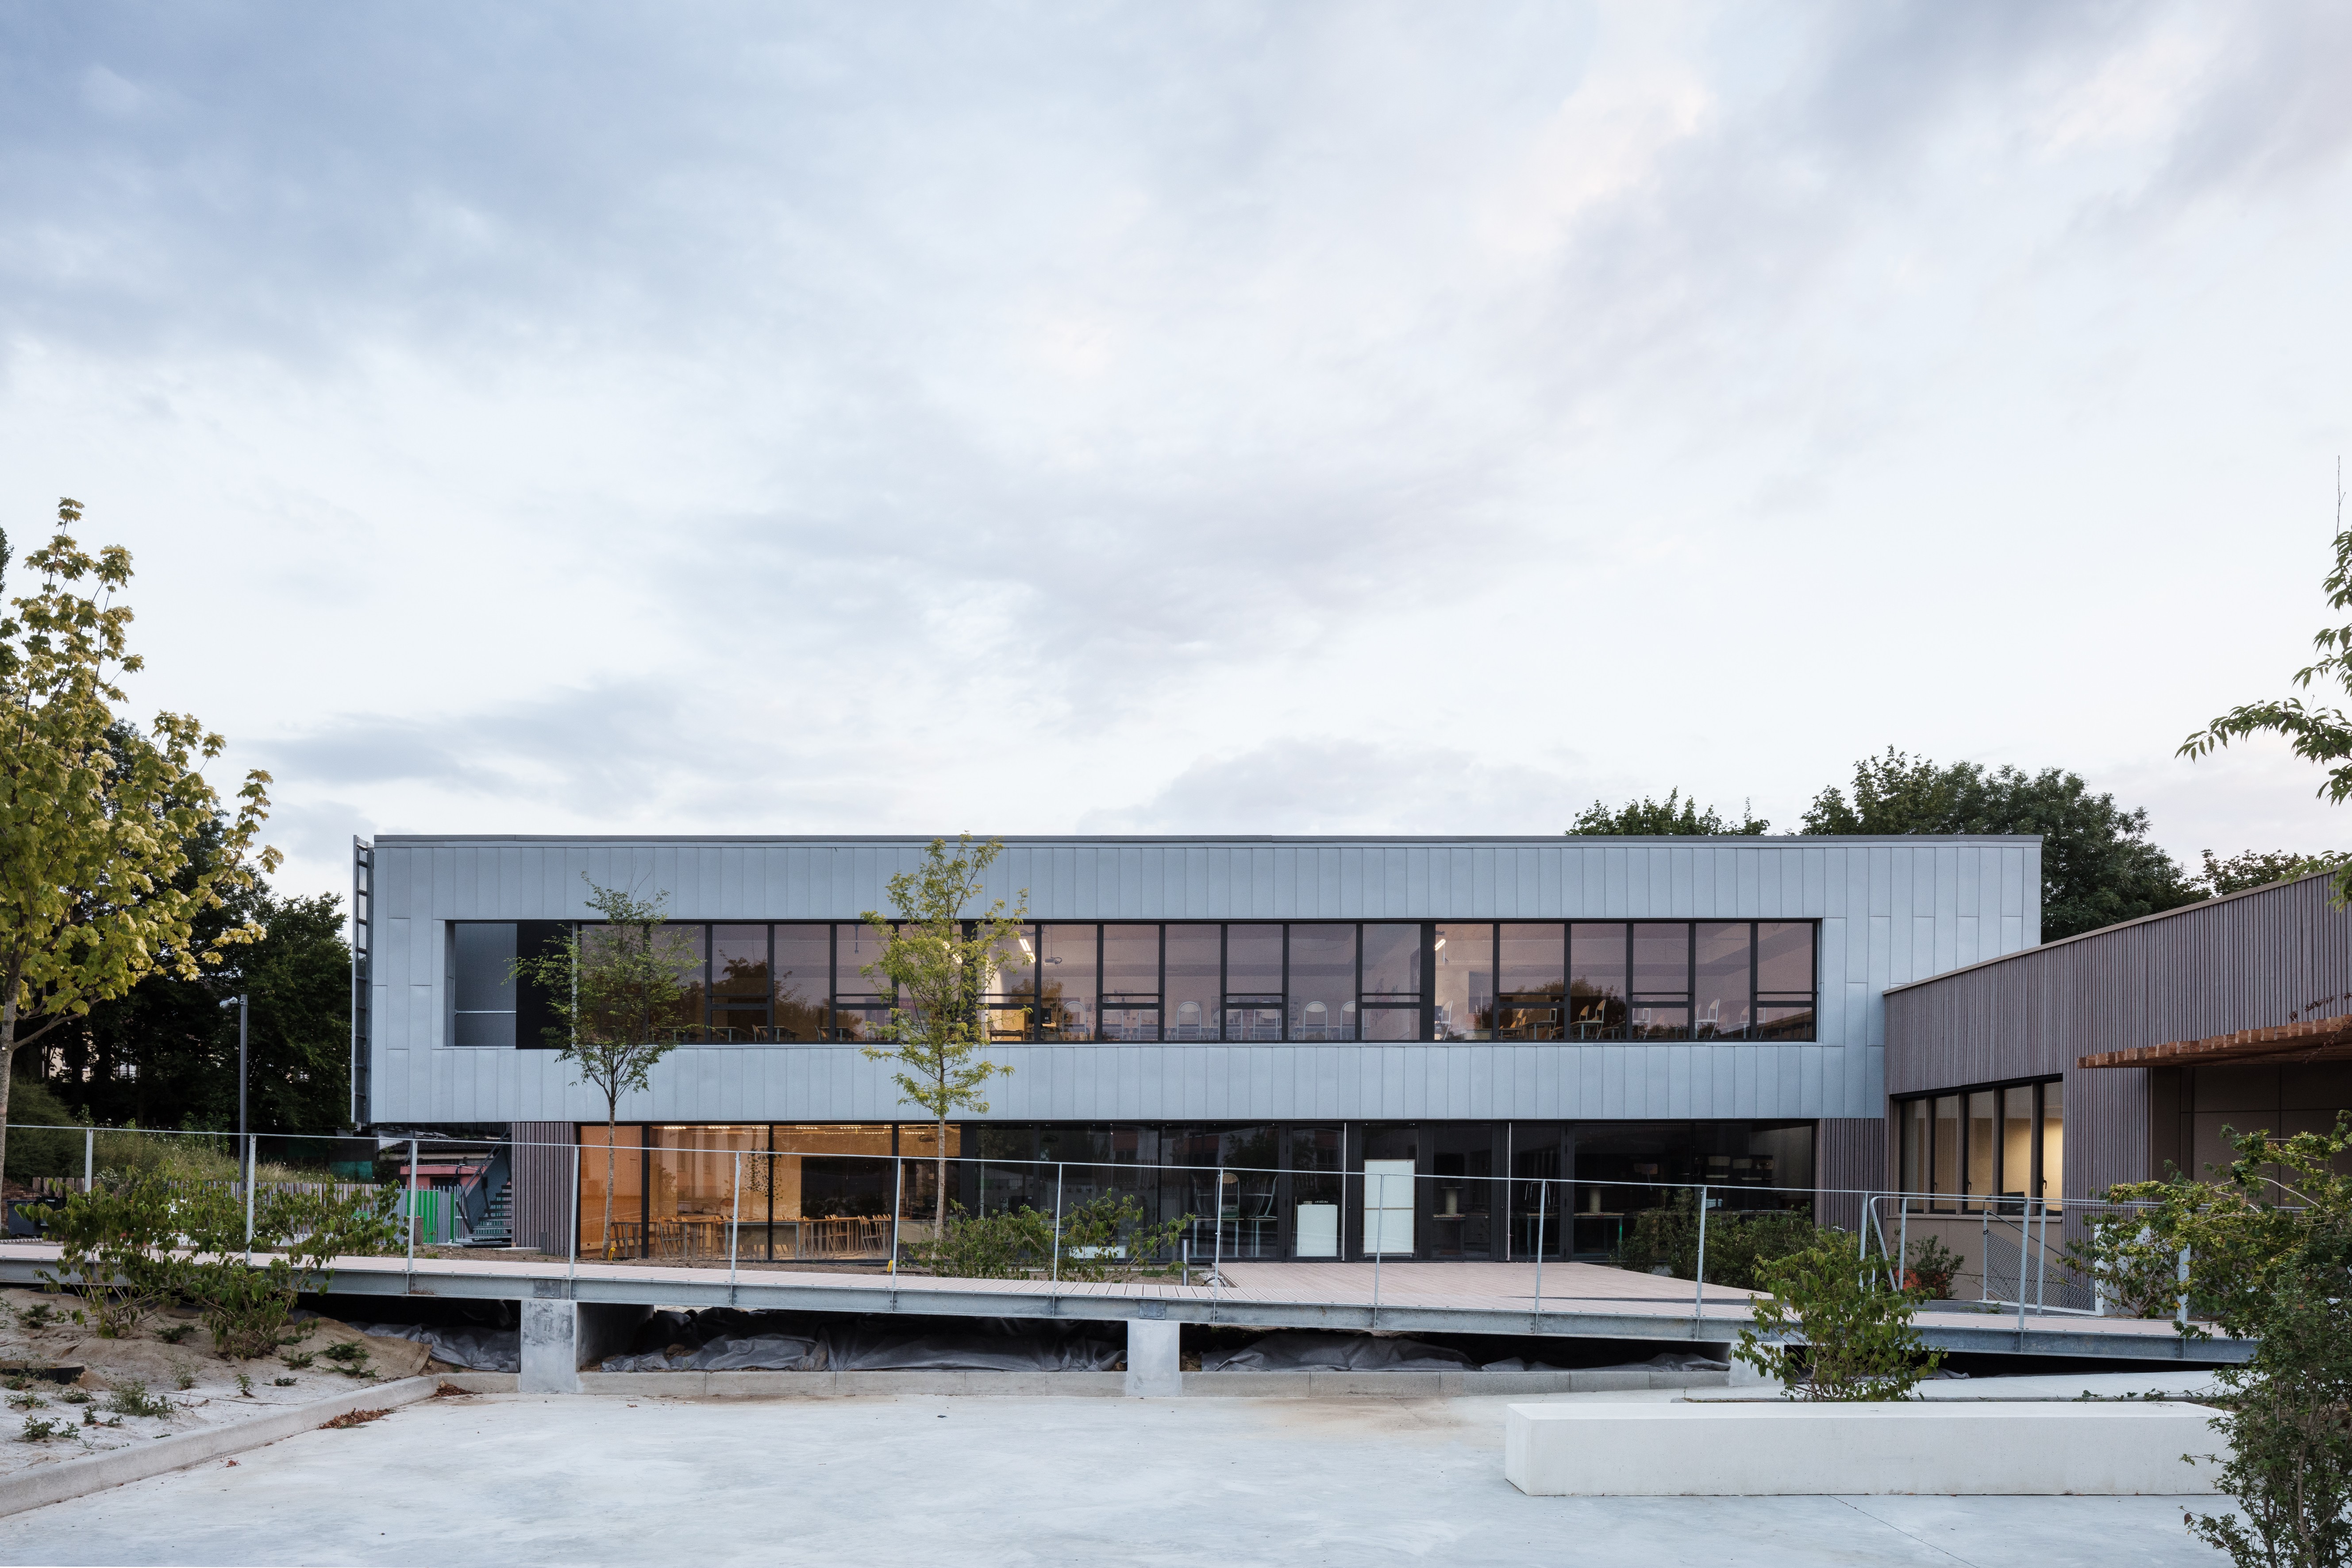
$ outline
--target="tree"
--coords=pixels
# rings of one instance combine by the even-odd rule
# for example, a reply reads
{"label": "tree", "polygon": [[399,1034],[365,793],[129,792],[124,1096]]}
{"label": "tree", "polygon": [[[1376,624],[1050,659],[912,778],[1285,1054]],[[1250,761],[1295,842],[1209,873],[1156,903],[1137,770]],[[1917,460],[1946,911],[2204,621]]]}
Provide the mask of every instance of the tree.
{"label": "tree", "polygon": [[2344,858],[2337,856],[2307,856],[2287,851],[2259,852],[2248,850],[2222,860],[2210,849],[2202,850],[2203,875],[2195,883],[2204,897],[2214,898],[2301,878],[2315,872],[2336,868]]}
{"label": "tree", "polygon": [[279,863],[276,849],[255,845],[268,807],[268,773],[249,771],[207,866],[186,877],[196,838],[223,807],[200,769],[226,747],[191,714],[159,713],[144,733],[119,725],[116,708],[128,700],[116,680],[144,664],[127,649],[131,610],[113,598],[131,579],[130,552],[117,545],[89,556],[66,531],[80,519],[78,502],[60,501],[58,531],[26,561],[43,574],[37,591],[10,602],[15,614],[0,619],[0,1165],[5,1165],[6,1102],[16,1051],[161,970],[191,980],[221,963],[224,948],[257,941],[263,931],[251,920],[205,940],[195,934],[194,919]]}
{"label": "tree", "polygon": [[887,1045],[863,1047],[866,1058],[894,1064],[893,1080],[904,1101],[931,1113],[937,1131],[936,1236],[945,1237],[947,1223],[947,1121],[958,1109],[984,1113],[988,1108],[979,1092],[991,1077],[1013,1071],[979,1055],[986,1042],[982,1022],[983,1004],[1025,917],[1025,889],[1010,914],[1000,899],[975,916],[966,917],[983,894],[985,870],[1003,851],[1001,839],[976,846],[965,833],[952,853],[941,838],[929,845],[920,868],[891,876],[886,890],[899,917],[896,923],[871,910],[863,917],[883,940],[881,954],[861,973],[887,982],[897,1003],[877,1034]]}
{"label": "tree", "polygon": [[1942,1352],[1928,1351],[1911,1317],[1928,1294],[1916,1284],[1896,1289],[1878,1269],[1862,1267],[1851,1237],[1824,1227],[1806,1249],[1759,1264],[1758,1271],[1768,1292],[1751,1303],[1752,1328],[1743,1329],[1734,1354],[1768,1376],[1787,1376],[1791,1365],[1785,1346],[1793,1340],[1805,1344],[1802,1382],[1790,1381],[1790,1393],[1800,1399],[1826,1401],[1893,1401],[1909,1399],[1917,1383],[1936,1372]]}
{"label": "tree", "polygon": [[686,937],[665,925],[666,893],[646,900],[589,881],[588,907],[604,917],[605,925],[573,925],[541,953],[520,955],[511,965],[512,977],[541,988],[552,1022],[543,1037],[608,1103],[603,1234],[606,1258],[614,1255],[612,1219],[618,1100],[647,1088],[651,1069],[677,1043],[655,1038],[656,1022],[671,1013],[687,994],[683,976],[699,963]]}
{"label": "tree", "polygon": [[1754,816],[1751,802],[1745,802],[1737,820],[1726,816],[1714,807],[1699,808],[1695,798],[1683,800],[1676,786],[1662,802],[1644,796],[1629,802],[1613,811],[1598,800],[1580,813],[1567,836],[1760,836],[1769,831],[1769,822]]}
{"label": "tree", "polygon": [[1968,761],[1941,765],[1892,749],[1855,763],[1851,800],[1834,785],[1819,793],[1803,816],[1801,831],[1807,835],[2038,834],[2042,837],[2042,939],[2051,941],[2196,901],[2201,895],[2167,854],[2146,838],[2148,822],[2145,810],[2120,808],[2110,794],[2093,795],[2081,775],[2052,767],[2031,774],[2010,765],[1990,770]]}
{"label": "tree", "polygon": [[237,952],[235,963],[189,982],[169,973],[151,974],[121,997],[103,1001],[48,1037],[40,1052],[42,1073],[69,1107],[95,1124],[217,1128],[232,1123],[236,1107],[236,1012],[219,1004],[241,992],[249,997],[250,1124],[259,1132],[326,1132],[349,1116],[350,956],[342,933],[341,901],[334,894],[281,899],[257,877],[251,888],[231,891],[224,906],[198,916],[194,928],[202,941],[225,925],[257,922],[265,935]]}
{"label": "tree", "polygon": [[[2175,753],[2194,761],[2237,742],[2267,732],[2285,739],[2296,755],[2329,769],[2317,792],[2336,805],[2352,797],[2352,718],[2332,706],[2306,706],[2299,697],[2237,706],[2189,735]],[[2295,688],[2307,691],[2317,679],[2352,689],[2352,625],[2320,629],[2313,638],[2319,658],[2294,677]],[[2345,496],[2339,458],[2336,504],[2336,563],[2324,584],[2331,610],[2352,609],[2352,532],[2345,529],[2343,516]],[[2339,868],[2335,890],[2339,900],[2352,900],[2352,858]]]}
{"label": "tree", "polygon": [[2231,1397],[2212,1426],[2230,1444],[2219,1485],[2240,1502],[2238,1514],[2188,1515],[2189,1529],[2243,1567],[2335,1568],[2352,1561],[2352,1296],[2345,1289],[2352,1249],[2352,1114],[2341,1111],[2333,1130],[2283,1138],[2224,1129],[2239,1157],[2216,1181],[2198,1181],[2176,1170],[2162,1180],[2118,1185],[2103,1195],[2118,1208],[2069,1254],[2130,1310],[2169,1317],[2186,1293],[2191,1320],[2182,1326],[2189,1339],[2209,1338],[2213,1329],[2255,1344],[2252,1361],[2217,1373]]}

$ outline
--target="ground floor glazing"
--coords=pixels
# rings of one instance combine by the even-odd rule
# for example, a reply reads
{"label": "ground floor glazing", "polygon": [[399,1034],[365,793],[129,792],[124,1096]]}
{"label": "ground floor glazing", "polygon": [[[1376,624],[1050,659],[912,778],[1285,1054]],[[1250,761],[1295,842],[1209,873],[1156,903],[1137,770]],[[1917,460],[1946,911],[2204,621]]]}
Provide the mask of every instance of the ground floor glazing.
{"label": "ground floor glazing", "polygon": [[1811,1207],[1816,1127],[1812,1121],[1666,1121],[1262,1123],[950,1123],[943,1146],[932,1123],[628,1124],[579,1128],[578,1240],[582,1255],[698,1260],[878,1262],[932,1232],[943,1177],[950,1215],[989,1215],[1024,1207],[1051,1217],[1108,1201],[1175,1238],[1160,1256],[1194,1260],[1610,1258],[1644,1212],[1703,1184],[1725,1208]]}

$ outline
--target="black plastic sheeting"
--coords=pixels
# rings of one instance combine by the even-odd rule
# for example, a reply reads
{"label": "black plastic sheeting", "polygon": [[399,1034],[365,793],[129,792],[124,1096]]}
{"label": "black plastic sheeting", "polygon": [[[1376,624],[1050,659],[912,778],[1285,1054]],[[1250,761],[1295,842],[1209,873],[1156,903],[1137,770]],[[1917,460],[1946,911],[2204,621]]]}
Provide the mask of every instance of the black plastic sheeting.
{"label": "black plastic sheeting", "polygon": [[813,1326],[793,1315],[716,1309],[699,1311],[659,1310],[638,1333],[632,1352],[607,1358],[600,1364],[605,1372],[765,1370],[795,1371],[971,1370],[998,1371],[1109,1371],[1124,1361],[1124,1343],[1089,1337],[1082,1327],[1012,1320],[959,1320],[954,1323],[910,1327],[905,1320],[859,1320]]}
{"label": "black plastic sheeting", "polygon": [[404,1323],[353,1323],[349,1326],[368,1335],[403,1339],[425,1344],[435,1358],[473,1371],[515,1373],[520,1371],[520,1330]]}
{"label": "black plastic sheeting", "polygon": [[1201,1371],[1297,1371],[1301,1370],[1401,1371],[1468,1369],[1475,1363],[1461,1351],[1407,1339],[1298,1331],[1274,1332],[1239,1350],[1204,1352],[1201,1358]]}
{"label": "black plastic sheeting", "polygon": [[[1693,1352],[1663,1352],[1643,1362],[1614,1364],[1604,1368],[1585,1368],[1580,1370],[1728,1371],[1728,1363]],[[1573,1370],[1517,1357],[1483,1363],[1480,1370],[1493,1372],[1540,1371],[1544,1372]]]}

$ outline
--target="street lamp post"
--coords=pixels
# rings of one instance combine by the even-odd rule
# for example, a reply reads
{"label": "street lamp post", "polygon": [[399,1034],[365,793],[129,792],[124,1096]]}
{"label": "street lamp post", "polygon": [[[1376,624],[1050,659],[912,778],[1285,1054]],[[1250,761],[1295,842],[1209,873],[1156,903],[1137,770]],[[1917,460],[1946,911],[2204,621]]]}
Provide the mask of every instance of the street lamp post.
{"label": "street lamp post", "polygon": [[[220,1007],[236,1006],[238,1013],[238,1079],[237,1135],[241,1150],[250,1148],[247,1134],[247,1055],[249,997],[247,994],[241,994],[220,1001]],[[246,1173],[248,1185],[253,1178],[249,1168]]]}

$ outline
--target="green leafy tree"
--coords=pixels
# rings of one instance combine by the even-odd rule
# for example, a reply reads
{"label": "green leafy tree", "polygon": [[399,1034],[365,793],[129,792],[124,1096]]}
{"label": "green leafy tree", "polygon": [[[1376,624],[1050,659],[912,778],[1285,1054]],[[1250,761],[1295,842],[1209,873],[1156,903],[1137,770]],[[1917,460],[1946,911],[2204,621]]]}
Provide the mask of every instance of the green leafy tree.
{"label": "green leafy tree", "polygon": [[1712,806],[1700,808],[1695,799],[1682,799],[1677,786],[1662,802],[1643,796],[1612,809],[1598,800],[1580,813],[1567,836],[1760,836],[1769,831],[1769,822],[1752,814],[1752,803],[1745,803],[1738,817],[1728,816]]}
{"label": "green leafy tree", "polygon": [[1922,1289],[1896,1289],[1879,1269],[1864,1265],[1851,1235],[1825,1228],[1806,1250],[1763,1263],[1758,1268],[1769,1295],[1758,1297],[1751,1307],[1752,1327],[1742,1330],[1735,1354],[1768,1376],[1787,1377],[1791,1370],[1787,1347],[1792,1341],[1803,1344],[1802,1378],[1790,1378],[1790,1388],[1799,1398],[1825,1401],[1892,1401],[1910,1398],[1915,1386],[1940,1365],[1941,1352],[1928,1351],[1912,1321],[1913,1311],[1927,1296]]}
{"label": "green leafy tree", "polygon": [[2277,1139],[2263,1131],[2229,1135],[2239,1157],[2217,1181],[2197,1181],[2175,1170],[2163,1180],[2119,1185],[2105,1194],[2111,1203],[2143,1205],[2095,1230],[2074,1258],[2129,1310],[2170,1316],[2181,1293],[2189,1298],[2188,1338],[2204,1339],[2216,1331],[2256,1344],[2251,1362],[2216,1373],[2228,1391],[2225,1413],[2213,1425],[2231,1446],[2218,1479],[2240,1505],[2238,1514],[2189,1515],[2189,1528],[2243,1568],[2331,1568],[2352,1562],[2352,1112],[2341,1112],[2333,1130]]}
{"label": "green leafy tree", "polygon": [[268,773],[248,772],[208,865],[186,878],[195,842],[223,807],[200,769],[226,747],[192,715],[160,713],[143,732],[120,725],[116,710],[128,701],[118,679],[143,667],[127,647],[131,610],[114,597],[131,580],[131,555],[119,545],[88,555],[67,531],[81,516],[78,502],[60,501],[58,531],[26,561],[42,574],[35,593],[13,599],[0,625],[0,1168],[5,1168],[6,1100],[16,1051],[161,970],[190,980],[221,963],[224,948],[257,941],[263,931],[252,921],[199,939],[195,918],[278,864],[277,850],[256,845],[268,808]]}
{"label": "green leafy tree", "polygon": [[676,1037],[660,1039],[656,1025],[672,1015],[687,994],[687,976],[699,962],[686,936],[665,925],[666,893],[647,900],[591,882],[587,905],[607,923],[572,926],[541,953],[518,956],[511,975],[541,990],[553,1022],[543,1032],[548,1043],[560,1048],[559,1059],[572,1064],[580,1080],[593,1086],[605,1098],[608,1110],[603,1231],[605,1257],[614,1256],[612,1220],[618,1100],[648,1088],[650,1070],[676,1047]]}
{"label": "green leafy tree", "polygon": [[[2261,733],[2285,739],[2295,754],[2328,769],[2317,793],[2336,805],[2352,797],[2352,720],[2338,707],[2322,704],[2306,705],[2301,697],[2290,696],[2273,700],[2239,705],[2186,738],[2175,754],[2195,760]],[[2323,628],[2314,636],[2314,647],[2320,658],[2296,673],[2293,685],[2306,692],[2316,683],[2352,690],[2352,625]],[[2324,582],[2330,610],[2352,610],[2352,531],[2344,528],[2344,492],[2339,461],[2334,567]],[[2337,860],[2336,895],[2339,900],[2352,900],[2352,858]]]}
{"label": "green leafy tree", "polygon": [[981,909],[986,870],[1003,851],[1001,839],[978,845],[965,833],[951,852],[943,838],[932,840],[917,869],[893,874],[885,889],[898,918],[894,921],[873,910],[863,917],[883,940],[880,955],[861,973],[883,982],[896,1000],[887,1022],[877,1030],[881,1043],[863,1047],[866,1058],[893,1065],[893,1081],[905,1102],[929,1112],[937,1127],[936,1235],[944,1236],[948,1221],[947,1122],[960,1109],[983,1113],[989,1109],[980,1093],[989,1079],[1013,1069],[986,1058],[982,1008],[1025,914],[1025,889],[1012,910],[1000,899]]}
{"label": "green leafy tree", "polygon": [[2117,805],[2111,795],[2092,793],[2081,775],[2052,767],[2031,774],[2011,765],[1991,769],[1969,762],[1941,764],[1891,749],[1855,763],[1851,797],[1833,785],[1819,793],[1803,816],[1801,832],[1810,835],[2035,834],[2042,837],[2042,939],[2051,941],[2192,902],[2202,896],[2165,852],[2147,839],[2147,814]]}
{"label": "green leafy tree", "polygon": [[2323,871],[2338,870],[2347,858],[2339,855],[2309,856],[2289,851],[2248,851],[2225,858],[2218,858],[2211,849],[2201,851],[2203,872],[2197,885],[2205,897],[2212,898],[2283,882]]}

